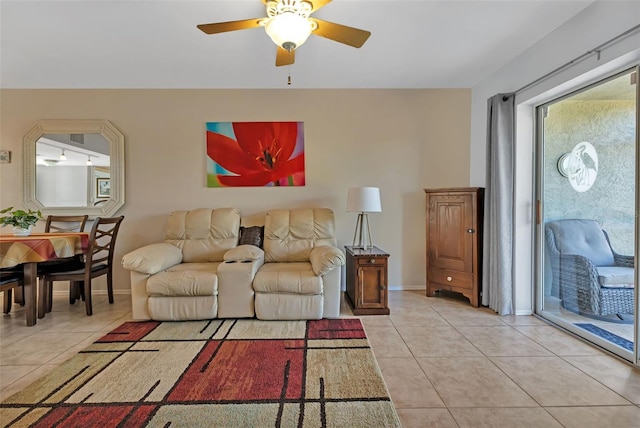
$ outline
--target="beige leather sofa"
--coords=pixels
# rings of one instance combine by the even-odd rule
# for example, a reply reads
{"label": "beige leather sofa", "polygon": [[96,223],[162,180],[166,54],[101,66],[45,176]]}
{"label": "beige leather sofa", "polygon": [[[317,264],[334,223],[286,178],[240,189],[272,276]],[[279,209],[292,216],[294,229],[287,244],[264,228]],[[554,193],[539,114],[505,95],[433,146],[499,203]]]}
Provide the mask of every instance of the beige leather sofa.
{"label": "beige leather sofa", "polygon": [[198,320],[218,318],[256,318],[273,320],[334,318],[340,315],[340,266],[344,265],[344,254],[337,248],[333,211],[326,209],[271,210],[266,214],[264,229],[264,250],[254,245],[238,245],[241,219],[239,211],[233,208],[213,209],[202,208],[190,211],[175,211],[168,218],[164,243],[150,244],[126,254],[122,261],[124,268],[131,271],[132,314],[134,319],[175,320]]}

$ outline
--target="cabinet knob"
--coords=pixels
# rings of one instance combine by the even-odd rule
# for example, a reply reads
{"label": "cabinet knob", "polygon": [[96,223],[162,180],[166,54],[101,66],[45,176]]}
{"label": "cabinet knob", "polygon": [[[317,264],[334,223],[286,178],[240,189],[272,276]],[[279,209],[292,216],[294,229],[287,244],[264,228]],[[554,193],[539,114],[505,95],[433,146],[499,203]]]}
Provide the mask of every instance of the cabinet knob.
{"label": "cabinet knob", "polygon": [[466,230],[468,231],[466,232],[471,233],[475,233],[475,229],[470,229],[472,228]]}
{"label": "cabinet knob", "polygon": [[386,290],[386,286],[382,285],[380,286],[380,290]]}
{"label": "cabinet knob", "polygon": [[369,263],[374,264],[376,263],[376,259],[371,259],[370,258]]}
{"label": "cabinet knob", "polygon": [[446,281],[450,281],[448,282],[452,281],[452,277],[450,276],[449,275],[446,279],[448,280]]}

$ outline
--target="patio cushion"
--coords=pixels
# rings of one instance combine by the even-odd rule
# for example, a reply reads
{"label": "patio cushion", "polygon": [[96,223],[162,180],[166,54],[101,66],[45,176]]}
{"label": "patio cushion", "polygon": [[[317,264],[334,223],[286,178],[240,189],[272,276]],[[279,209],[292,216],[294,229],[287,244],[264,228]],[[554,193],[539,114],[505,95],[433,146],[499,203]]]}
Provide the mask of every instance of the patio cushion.
{"label": "patio cushion", "polygon": [[548,226],[553,230],[557,247],[561,254],[581,255],[589,259],[597,266],[614,266],[615,264],[613,253],[598,222],[593,220],[569,219],[549,223]]}
{"label": "patio cushion", "polygon": [[599,284],[603,287],[608,288],[634,288],[634,272],[633,268],[614,266],[609,266],[605,267],[597,267],[598,277]]}

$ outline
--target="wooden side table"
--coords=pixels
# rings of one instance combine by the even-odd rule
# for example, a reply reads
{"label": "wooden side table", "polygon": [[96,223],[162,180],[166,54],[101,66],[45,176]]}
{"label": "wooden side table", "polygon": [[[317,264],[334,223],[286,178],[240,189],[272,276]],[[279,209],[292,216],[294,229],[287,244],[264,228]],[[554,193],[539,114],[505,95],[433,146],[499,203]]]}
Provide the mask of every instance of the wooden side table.
{"label": "wooden side table", "polygon": [[388,267],[387,263],[389,254],[374,246],[366,250],[345,245],[346,255],[346,296],[353,309],[354,315],[387,315],[391,312],[388,307],[388,291],[387,287]]}

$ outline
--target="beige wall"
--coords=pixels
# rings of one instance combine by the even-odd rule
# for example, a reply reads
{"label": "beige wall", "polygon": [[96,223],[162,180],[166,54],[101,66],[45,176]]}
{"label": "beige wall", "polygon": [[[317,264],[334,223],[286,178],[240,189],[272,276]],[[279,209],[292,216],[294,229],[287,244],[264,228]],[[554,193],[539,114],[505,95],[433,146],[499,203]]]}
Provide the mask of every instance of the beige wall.
{"label": "beige wall", "polygon": [[[313,206],[328,207],[335,211],[340,246],[351,244],[357,214],[345,212],[347,188],[353,186],[378,186],[381,190],[383,213],[369,215],[375,244],[390,253],[389,282],[390,287],[424,287],[424,187],[469,186],[470,90],[299,90],[0,90],[0,148],[12,151],[12,164],[0,164],[0,207],[22,206],[22,137],[39,119],[107,119],[125,135],[126,204],[119,213],[125,216],[117,246],[116,259],[141,245],[162,240],[165,219],[172,210],[202,207],[237,207],[250,222],[256,222],[269,208]],[[206,188],[204,123],[209,121],[304,121],[305,130],[306,186],[278,188]],[[129,287],[128,273],[117,266],[115,288],[125,290]]]}

